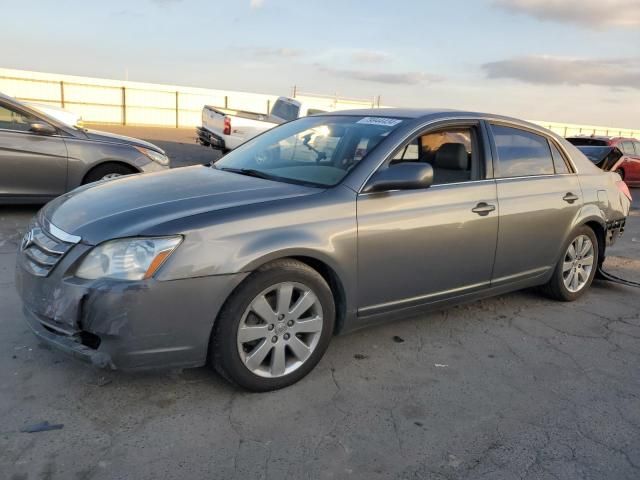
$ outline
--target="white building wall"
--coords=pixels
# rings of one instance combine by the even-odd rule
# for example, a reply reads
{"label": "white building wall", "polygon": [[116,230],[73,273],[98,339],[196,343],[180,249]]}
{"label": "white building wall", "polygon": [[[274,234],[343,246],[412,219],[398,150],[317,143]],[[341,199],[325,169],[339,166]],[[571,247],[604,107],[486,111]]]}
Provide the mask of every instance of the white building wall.
{"label": "white building wall", "polygon": [[[0,92],[24,100],[55,105],[79,114],[85,123],[106,123],[136,125],[193,127],[200,124],[202,106],[208,105],[231,110],[243,110],[265,114],[278,96],[264,94],[171,85],[124,81],[0,68]],[[545,121],[533,121],[563,136],[582,134],[610,135],[640,138],[640,125],[635,129],[587,125],[568,124]],[[313,108],[324,110],[338,110],[356,108],[369,108],[377,104],[375,99],[353,99],[300,93],[295,97]]]}

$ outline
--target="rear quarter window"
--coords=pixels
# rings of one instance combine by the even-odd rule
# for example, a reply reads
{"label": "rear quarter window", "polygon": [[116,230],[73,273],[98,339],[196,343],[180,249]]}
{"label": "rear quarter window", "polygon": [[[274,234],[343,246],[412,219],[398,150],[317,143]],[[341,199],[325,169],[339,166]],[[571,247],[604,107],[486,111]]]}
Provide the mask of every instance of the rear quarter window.
{"label": "rear quarter window", "polygon": [[520,129],[498,125],[491,126],[498,157],[497,178],[520,177],[542,175],[551,175],[555,173],[554,164],[549,144],[545,137]]}
{"label": "rear quarter window", "polygon": [[571,173],[571,171],[564,156],[557,147],[554,142],[550,141],[549,143],[551,150],[554,167],[557,174]]}

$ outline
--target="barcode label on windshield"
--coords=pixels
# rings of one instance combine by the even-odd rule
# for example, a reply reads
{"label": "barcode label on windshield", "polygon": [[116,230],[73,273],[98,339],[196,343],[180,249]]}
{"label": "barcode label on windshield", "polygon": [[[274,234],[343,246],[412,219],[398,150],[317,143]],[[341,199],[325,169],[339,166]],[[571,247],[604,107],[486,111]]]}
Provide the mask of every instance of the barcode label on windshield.
{"label": "barcode label on windshield", "polygon": [[362,124],[374,125],[392,127],[402,122],[402,120],[392,118],[384,117],[365,117],[355,123]]}

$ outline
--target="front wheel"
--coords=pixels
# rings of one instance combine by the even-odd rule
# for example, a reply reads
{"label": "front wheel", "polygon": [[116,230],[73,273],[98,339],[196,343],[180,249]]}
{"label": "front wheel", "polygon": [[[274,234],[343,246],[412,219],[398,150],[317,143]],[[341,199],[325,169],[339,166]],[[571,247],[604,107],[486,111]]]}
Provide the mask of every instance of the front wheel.
{"label": "front wheel", "polygon": [[564,254],[557,264],[551,279],[543,288],[546,294],[552,298],[562,301],[571,301],[575,300],[584,294],[592,282],[598,266],[598,240],[593,230],[586,226],[581,226],[574,231],[564,247]]}
{"label": "front wheel", "polygon": [[267,391],[282,388],[295,383],[309,373],[321,359],[330,342],[335,320],[335,307],[331,290],[321,275],[305,264],[294,260],[281,260],[267,265],[254,272],[232,295],[223,308],[216,322],[210,346],[210,356],[212,364],[221,375],[244,388],[254,391]]}
{"label": "front wheel", "polygon": [[107,180],[131,174],[138,173],[131,167],[117,163],[105,163],[95,167],[87,174],[82,183],[86,184],[104,180]]}

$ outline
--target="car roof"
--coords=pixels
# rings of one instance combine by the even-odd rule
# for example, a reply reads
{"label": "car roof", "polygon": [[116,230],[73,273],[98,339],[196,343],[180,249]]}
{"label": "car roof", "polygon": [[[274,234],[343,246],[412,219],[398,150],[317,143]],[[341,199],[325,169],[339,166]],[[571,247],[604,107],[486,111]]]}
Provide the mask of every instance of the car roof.
{"label": "car roof", "polygon": [[389,108],[383,107],[378,108],[343,110],[329,112],[325,112],[318,115],[329,116],[335,115],[346,116],[362,116],[402,118],[417,120],[423,120],[472,119],[498,121],[502,121],[548,134],[556,135],[548,129],[522,119],[495,114],[451,109],[437,108]]}

